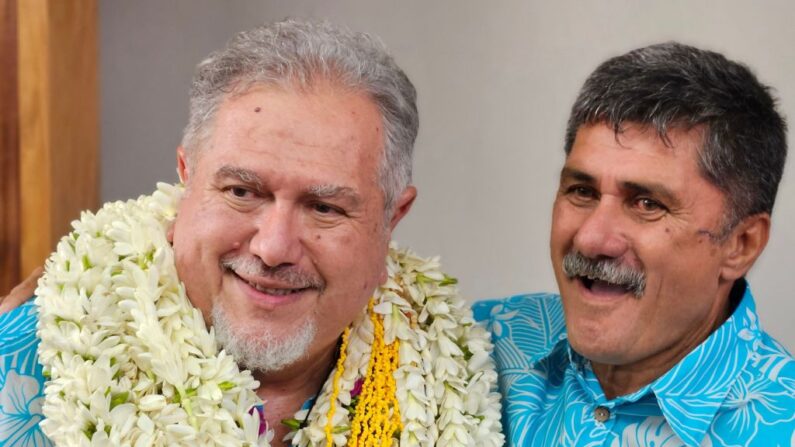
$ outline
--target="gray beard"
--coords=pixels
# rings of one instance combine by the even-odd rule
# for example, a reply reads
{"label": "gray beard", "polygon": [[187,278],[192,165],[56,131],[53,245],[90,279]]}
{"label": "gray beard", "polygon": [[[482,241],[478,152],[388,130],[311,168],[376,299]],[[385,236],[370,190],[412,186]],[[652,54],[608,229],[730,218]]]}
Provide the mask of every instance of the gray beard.
{"label": "gray beard", "polygon": [[229,354],[233,356],[238,365],[249,370],[265,373],[281,371],[301,359],[307,352],[316,335],[317,330],[315,321],[311,318],[291,333],[278,339],[270,329],[261,326],[253,327],[246,327],[232,321],[223,306],[215,303],[212,308],[212,320],[216,338],[220,346]]}

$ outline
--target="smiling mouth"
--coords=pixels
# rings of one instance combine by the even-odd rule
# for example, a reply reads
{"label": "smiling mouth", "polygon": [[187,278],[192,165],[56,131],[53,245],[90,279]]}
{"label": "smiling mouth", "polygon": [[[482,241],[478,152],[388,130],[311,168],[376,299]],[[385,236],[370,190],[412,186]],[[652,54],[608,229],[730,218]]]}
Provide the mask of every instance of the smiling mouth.
{"label": "smiling mouth", "polygon": [[576,278],[586,289],[595,294],[602,295],[615,295],[634,294],[634,291],[630,289],[630,287],[626,285],[612,283],[599,279],[592,278],[584,276],[577,276]]}
{"label": "smiling mouth", "polygon": [[232,272],[238,279],[257,291],[273,296],[285,296],[293,294],[297,294],[308,290],[313,287],[285,288],[278,288],[266,287],[247,280],[233,272]]}

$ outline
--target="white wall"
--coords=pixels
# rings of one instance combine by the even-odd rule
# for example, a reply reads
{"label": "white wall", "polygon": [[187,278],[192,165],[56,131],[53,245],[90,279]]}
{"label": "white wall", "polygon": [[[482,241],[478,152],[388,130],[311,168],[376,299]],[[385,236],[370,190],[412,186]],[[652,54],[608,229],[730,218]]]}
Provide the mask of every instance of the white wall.
{"label": "white wall", "polygon": [[[785,1],[749,2],[743,0],[642,2],[634,1],[477,1],[473,0],[329,1],[102,0],[101,5],[102,154],[102,195],[105,200],[124,198],[151,191],[156,180],[174,180],[174,150],[187,117],[187,92],[194,65],[207,53],[222,46],[235,31],[288,16],[324,18],[381,36],[418,88],[421,129],[416,149],[415,180],[421,193],[412,213],[397,232],[397,239],[424,255],[441,254],[446,270],[460,278],[463,292],[474,299],[556,288],[547,254],[551,204],[562,160],[562,139],[567,112],[583,80],[603,59],[646,44],[673,39],[717,50],[750,65],[763,81],[775,87],[783,110],[795,128],[795,60],[793,56],[795,3]],[[795,265],[795,169],[790,161],[780,190],[770,245],[750,276],[765,327],[791,350],[795,350],[793,285],[786,279]]]}

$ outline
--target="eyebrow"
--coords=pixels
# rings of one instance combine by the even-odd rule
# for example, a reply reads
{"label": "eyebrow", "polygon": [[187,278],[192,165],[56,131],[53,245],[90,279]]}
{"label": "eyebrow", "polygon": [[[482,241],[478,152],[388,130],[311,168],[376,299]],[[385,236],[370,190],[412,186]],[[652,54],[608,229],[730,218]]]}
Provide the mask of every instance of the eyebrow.
{"label": "eyebrow", "polygon": [[224,165],[216,171],[215,176],[216,182],[224,179],[233,178],[237,179],[247,184],[255,186],[259,190],[263,190],[263,184],[260,178],[254,171],[229,165]]}
{"label": "eyebrow", "polygon": [[561,180],[566,179],[572,179],[578,181],[589,183],[595,183],[595,178],[589,174],[574,168],[564,166],[560,173]]}
{"label": "eyebrow", "polygon": [[307,193],[312,196],[323,199],[332,198],[342,198],[350,201],[354,206],[359,204],[361,201],[361,197],[352,188],[348,187],[330,184],[323,184],[319,185],[314,185],[308,188]]}

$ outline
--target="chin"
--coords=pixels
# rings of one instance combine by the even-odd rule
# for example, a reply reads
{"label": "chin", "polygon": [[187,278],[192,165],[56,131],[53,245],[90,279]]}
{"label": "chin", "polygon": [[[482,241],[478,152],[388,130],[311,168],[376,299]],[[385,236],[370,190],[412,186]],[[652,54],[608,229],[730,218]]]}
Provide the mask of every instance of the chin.
{"label": "chin", "polygon": [[632,344],[625,345],[627,341],[632,339],[630,335],[625,338],[615,336],[607,338],[603,332],[600,336],[591,332],[575,331],[569,333],[569,342],[573,350],[590,361],[602,364],[611,365],[620,365],[630,363],[629,357]]}

